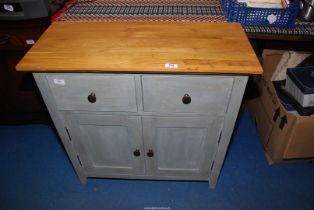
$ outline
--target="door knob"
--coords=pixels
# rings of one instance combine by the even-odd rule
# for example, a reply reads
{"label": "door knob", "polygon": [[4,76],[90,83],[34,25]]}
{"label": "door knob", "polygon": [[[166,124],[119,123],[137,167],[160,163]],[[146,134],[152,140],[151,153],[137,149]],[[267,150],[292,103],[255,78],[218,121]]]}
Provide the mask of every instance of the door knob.
{"label": "door knob", "polygon": [[133,154],[135,154],[133,155],[137,157],[140,156],[140,151],[141,150],[138,149],[134,150]]}
{"label": "door knob", "polygon": [[89,94],[87,98],[90,103],[95,103],[96,101],[96,97],[95,92],[94,94],[93,92]]}
{"label": "door knob", "polygon": [[147,153],[148,158],[149,157],[153,157],[154,155],[153,150],[150,149]]}

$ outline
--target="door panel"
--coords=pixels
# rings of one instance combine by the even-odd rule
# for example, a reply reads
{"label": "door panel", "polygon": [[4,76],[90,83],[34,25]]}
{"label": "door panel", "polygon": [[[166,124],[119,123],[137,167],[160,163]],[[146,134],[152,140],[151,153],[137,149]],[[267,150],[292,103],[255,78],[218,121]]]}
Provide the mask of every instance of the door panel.
{"label": "door panel", "polygon": [[[135,116],[122,116],[100,115],[76,114],[71,116],[71,129],[74,136],[73,143],[79,153],[83,165],[89,174],[89,172],[96,175],[133,174],[144,174],[144,165],[142,143],[140,132],[140,118]],[[140,156],[136,156],[133,154],[135,150],[139,150],[141,154]]]}
{"label": "door panel", "polygon": [[[222,122],[222,118],[207,118],[185,117],[143,117],[144,146],[146,155],[146,164],[147,174],[151,175],[174,176],[180,178],[180,177],[193,176],[204,178],[209,176],[211,162],[218,146],[218,136],[221,129]],[[153,157],[149,157],[150,149],[153,153]]]}

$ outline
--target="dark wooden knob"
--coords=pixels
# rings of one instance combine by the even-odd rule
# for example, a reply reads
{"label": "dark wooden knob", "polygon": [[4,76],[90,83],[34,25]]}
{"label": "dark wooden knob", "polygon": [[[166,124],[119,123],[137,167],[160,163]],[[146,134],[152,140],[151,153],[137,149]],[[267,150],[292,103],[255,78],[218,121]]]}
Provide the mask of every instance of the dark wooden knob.
{"label": "dark wooden knob", "polygon": [[140,151],[141,150],[137,149],[133,152],[134,156],[136,156],[136,157],[140,156]]}
{"label": "dark wooden knob", "polygon": [[191,102],[191,98],[189,94],[185,94],[182,99],[183,104],[190,104]]}
{"label": "dark wooden knob", "polygon": [[94,94],[93,92],[89,94],[88,97],[87,96],[89,102],[91,103],[95,103],[96,101],[96,97],[95,92]]}
{"label": "dark wooden knob", "polygon": [[149,150],[147,153],[148,158],[149,157],[153,157],[154,155],[153,150]]}

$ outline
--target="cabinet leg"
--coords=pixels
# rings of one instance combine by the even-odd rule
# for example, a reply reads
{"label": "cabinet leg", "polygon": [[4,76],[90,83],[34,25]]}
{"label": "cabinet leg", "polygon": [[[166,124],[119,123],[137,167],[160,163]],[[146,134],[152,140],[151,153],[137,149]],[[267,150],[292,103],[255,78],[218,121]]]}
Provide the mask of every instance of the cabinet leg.
{"label": "cabinet leg", "polygon": [[221,166],[221,164],[216,164],[211,172],[209,179],[209,187],[213,189],[215,188],[217,183],[220,172]]}
{"label": "cabinet leg", "polygon": [[79,177],[81,184],[84,184],[84,186],[87,182],[87,177],[85,176],[79,176]]}
{"label": "cabinet leg", "polygon": [[215,189],[217,181],[218,180],[214,181],[209,180],[208,183],[209,184],[209,188],[214,189]]}

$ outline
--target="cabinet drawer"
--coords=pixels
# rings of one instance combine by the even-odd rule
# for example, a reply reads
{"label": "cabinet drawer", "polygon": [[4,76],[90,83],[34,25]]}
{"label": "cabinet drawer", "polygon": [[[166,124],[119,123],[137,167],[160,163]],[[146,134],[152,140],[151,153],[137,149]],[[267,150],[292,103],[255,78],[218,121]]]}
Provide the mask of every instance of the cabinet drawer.
{"label": "cabinet drawer", "polygon": [[233,77],[218,77],[210,76],[212,77],[204,76],[200,77],[196,76],[188,77],[190,76],[142,76],[143,96],[143,105],[144,111],[151,112],[172,112],[195,113],[203,113],[223,115],[227,109],[232,88],[234,79]]}
{"label": "cabinet drawer", "polygon": [[48,74],[46,77],[57,105],[57,109],[62,110],[76,110],[99,111],[121,111],[136,112],[137,108],[135,90],[135,81],[133,76],[124,75],[122,76],[94,74],[93,75],[83,74]]}

